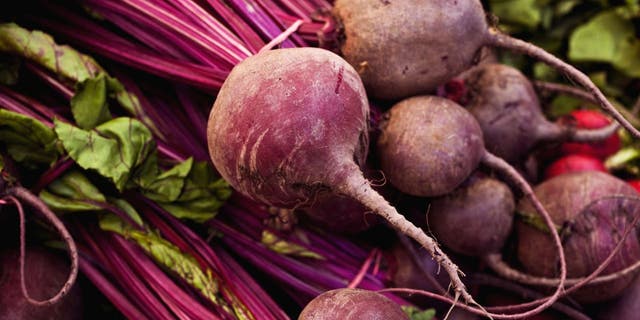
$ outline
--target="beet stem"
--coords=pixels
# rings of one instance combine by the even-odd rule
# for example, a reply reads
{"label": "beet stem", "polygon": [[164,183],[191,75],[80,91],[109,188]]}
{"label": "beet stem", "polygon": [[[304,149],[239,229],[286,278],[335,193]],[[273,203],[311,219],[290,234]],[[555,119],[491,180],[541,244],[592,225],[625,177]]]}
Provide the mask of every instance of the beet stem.
{"label": "beet stem", "polygon": [[427,249],[438,264],[443,267],[448,274],[455,292],[461,296],[466,303],[473,304],[477,304],[473,298],[467,291],[465,286],[460,277],[464,275],[457,265],[443,252],[436,242],[421,229],[413,224],[402,215],[379,194],[375,191],[364,177],[359,170],[353,169],[355,173],[346,178],[345,183],[339,188],[339,192],[351,197],[360,202],[374,212],[387,220],[393,228],[417,241],[422,246]]}
{"label": "beet stem", "polygon": [[510,165],[505,161],[485,150],[482,160],[482,163],[488,167],[498,171],[502,173],[517,186],[531,202],[537,212],[541,215],[550,231],[555,245],[558,250],[558,254],[560,265],[560,278],[555,291],[552,295],[546,298],[546,302],[531,310],[519,315],[526,317],[532,316],[544,310],[549,307],[558,300],[564,288],[567,272],[566,260],[562,243],[557,230],[552,220],[550,215],[542,205],[534,193],[531,187],[521,175]]}
{"label": "beet stem", "polygon": [[[18,211],[20,219],[20,259],[21,287],[23,295],[27,301],[33,305],[40,306],[49,306],[58,303],[70,291],[76,280],[78,272],[78,251],[75,242],[62,222],[40,199],[27,190],[18,186],[9,189],[6,198],[14,203]],[[67,280],[61,289],[52,297],[46,300],[34,300],[28,293],[26,286],[25,269],[26,241],[25,214],[21,203],[18,199],[28,204],[44,215],[57,230],[64,240],[67,245],[69,254],[71,261],[71,269]]]}
{"label": "beet stem", "polygon": [[[599,104],[592,94],[580,88],[573,87],[568,85],[558,83],[554,83],[542,81],[534,81],[533,84],[537,91],[543,93],[559,93],[564,94],[595,104]],[[634,127],[640,127],[640,119],[638,119],[637,114],[630,111],[623,107],[618,106],[616,108],[625,118],[629,120]]]}
{"label": "beet stem", "polygon": [[628,122],[608,100],[596,85],[592,82],[590,78],[576,68],[547,52],[543,49],[532,44],[509,36],[501,32],[494,28],[490,28],[488,34],[488,41],[490,45],[507,49],[525,54],[542,61],[584,87],[591,94],[601,107],[615,119],[636,138],[640,138],[640,132]]}

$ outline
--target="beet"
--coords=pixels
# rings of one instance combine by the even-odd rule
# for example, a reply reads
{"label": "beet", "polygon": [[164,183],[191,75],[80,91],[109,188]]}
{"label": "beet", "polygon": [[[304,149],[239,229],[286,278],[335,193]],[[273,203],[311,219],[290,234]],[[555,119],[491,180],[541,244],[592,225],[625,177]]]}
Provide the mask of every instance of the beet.
{"label": "beet", "polygon": [[488,25],[485,13],[480,0],[451,0],[429,1],[407,0],[403,1],[357,0],[336,0],[332,12],[338,26],[338,49],[345,59],[358,70],[370,95],[378,99],[395,100],[421,94],[432,93],[436,88],[472,66],[484,46],[498,47],[525,54],[542,61],[569,77],[574,82],[585,87],[598,101],[601,106],[636,137],[640,138],[640,134],[611,104],[589,77],[574,67],[530,43],[513,38]]}
{"label": "beet", "polygon": [[382,295],[373,291],[343,288],[344,289],[336,289],[325,292],[315,298],[305,306],[297,320],[358,320],[362,319],[379,320],[405,320],[409,318],[399,305]]}
{"label": "beet", "polygon": [[[536,198],[529,184],[515,169],[502,159],[492,154],[484,149],[482,131],[473,116],[466,110],[451,100],[433,96],[416,96],[399,102],[389,110],[385,119],[381,124],[382,131],[378,140],[377,149],[382,170],[391,183],[401,191],[411,195],[425,197],[443,195],[449,193],[461,184],[481,164],[498,171],[516,185],[533,204],[547,226],[555,231],[552,221],[545,209]],[[541,311],[557,300],[564,284],[566,273],[566,265],[561,258],[561,279],[554,293],[546,302],[522,314],[531,315]],[[552,232],[551,237],[559,256],[564,257],[562,246],[557,232]]]}
{"label": "beet", "polygon": [[252,199],[274,206],[292,209],[311,205],[321,191],[351,197],[384,218],[391,226],[414,239],[429,251],[451,277],[453,287],[468,303],[473,301],[460,279],[457,267],[425,232],[411,223],[374,190],[361,171],[366,157],[368,141],[369,105],[363,85],[356,71],[339,56],[327,50],[316,48],[293,48],[265,51],[248,58],[234,67],[222,86],[210,114],[207,131],[208,145],[212,161],[219,173],[236,190]]}
{"label": "beet", "polygon": [[311,225],[333,233],[344,234],[355,234],[366,230],[380,223],[380,216],[371,214],[371,210],[360,203],[349,197],[338,195],[325,193],[318,196],[311,206],[295,211],[299,214],[301,222],[310,224]]}
{"label": "beet", "polygon": [[[595,270],[617,244],[623,231],[631,221],[640,204],[637,200],[619,197],[637,197],[637,192],[625,182],[609,174],[595,171],[587,171],[561,175],[544,182],[534,188],[534,192],[549,211],[556,225],[562,228],[563,244],[567,259],[568,277],[575,278],[586,276]],[[558,258],[547,232],[531,222],[518,221],[516,225],[517,243],[517,256],[526,271],[537,276],[552,277],[557,275]],[[589,285],[576,291],[572,296],[577,300],[583,302],[601,301],[615,297],[629,284],[630,276],[626,276],[604,284]],[[637,232],[632,232],[626,240],[621,251],[605,269],[603,274],[608,274],[628,267],[640,258],[640,245]],[[525,199],[518,204],[518,212],[527,216],[531,215],[533,210],[529,201]]]}
{"label": "beet", "polygon": [[377,149],[380,159],[380,166],[392,185],[409,195],[427,197],[444,195],[452,191],[460,184],[476,169],[485,152],[481,128],[471,114],[450,100],[433,96],[417,96],[400,101],[390,109],[381,124],[382,132],[378,140]]}
{"label": "beet", "polygon": [[[20,283],[19,250],[15,249],[7,249],[0,252],[0,320],[27,319],[31,320],[48,319],[82,319],[83,308],[81,291],[77,283],[73,286],[66,296],[54,304],[46,306],[36,306],[27,301],[22,292]],[[55,295],[65,283],[70,269],[69,263],[63,258],[48,249],[37,247],[26,247],[25,275],[26,287],[30,296],[35,299],[43,300]]]}
{"label": "beet", "polygon": [[488,253],[499,252],[502,248],[511,232],[513,221],[515,206],[514,196],[508,186],[494,178],[472,175],[466,182],[448,195],[432,200],[427,215],[429,229],[433,232],[436,239],[446,247],[458,253],[470,256],[482,256]]}
{"label": "beet", "polygon": [[465,82],[468,92],[467,102],[466,106],[478,121],[483,131],[486,149],[511,163],[518,163],[523,161],[535,147],[542,143],[559,142],[570,140],[591,141],[604,140],[616,131],[617,126],[612,126],[604,130],[576,130],[575,125],[564,122],[553,123],[547,120],[542,111],[538,97],[530,80],[516,68],[502,64],[492,63],[477,67],[465,75]]}

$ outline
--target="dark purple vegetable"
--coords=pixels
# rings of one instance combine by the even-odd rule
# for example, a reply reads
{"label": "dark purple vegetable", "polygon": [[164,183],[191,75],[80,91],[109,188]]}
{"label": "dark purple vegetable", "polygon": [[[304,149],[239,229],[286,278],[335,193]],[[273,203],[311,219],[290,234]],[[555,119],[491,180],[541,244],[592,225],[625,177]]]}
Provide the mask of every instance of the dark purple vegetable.
{"label": "dark purple vegetable", "polygon": [[[462,183],[481,163],[486,166],[499,171],[513,182],[534,205],[537,212],[549,228],[553,228],[553,223],[549,215],[537,199],[528,183],[516,170],[503,160],[484,149],[482,130],[473,116],[466,110],[451,100],[433,96],[416,96],[397,103],[388,111],[387,116],[381,124],[382,132],[378,140],[377,150],[382,170],[393,186],[410,195],[426,197],[443,195],[452,191]],[[524,317],[541,311],[557,299],[561,291],[566,273],[565,264],[560,258],[561,279],[554,293],[545,303],[538,306]],[[554,243],[559,256],[564,256],[558,233],[553,231],[549,240]]]}
{"label": "dark purple vegetable", "polygon": [[494,178],[472,175],[465,183],[449,194],[431,201],[427,216],[429,229],[434,233],[435,238],[445,246],[458,253],[470,256],[481,256],[488,253],[499,252],[504,245],[512,229],[515,206],[514,196],[508,186]]}
{"label": "dark purple vegetable", "polygon": [[467,107],[477,120],[481,127],[484,135],[485,145],[488,150],[511,163],[517,163],[522,161],[528,156],[532,149],[541,143],[558,142],[570,140],[577,141],[594,141],[603,140],[615,133],[617,128],[615,124],[599,130],[577,130],[574,126],[551,122],[546,119],[542,111],[538,97],[529,79],[519,70],[508,65],[493,63],[476,67],[465,76],[465,83],[468,90]]}
{"label": "dark purple vegetable", "polygon": [[318,227],[333,233],[346,234],[354,234],[368,229],[380,223],[380,216],[371,213],[370,209],[360,203],[349,197],[332,194],[320,194],[310,207],[299,210],[301,223],[309,223],[315,227]]}
{"label": "dark purple vegetable", "polygon": [[474,117],[466,110],[450,100],[433,96],[418,96],[403,100],[392,107],[381,124],[382,132],[378,140],[377,151],[380,158],[380,166],[392,185],[410,195],[426,197],[445,195],[453,190],[465,180],[477,167],[485,153],[481,129]]}
{"label": "dark purple vegetable", "polygon": [[332,13],[338,24],[338,50],[360,73],[368,93],[376,98],[394,100],[425,93],[431,93],[439,86],[471,67],[477,59],[483,46],[499,47],[526,54],[540,60],[566,75],[576,83],[585,87],[598,101],[601,106],[635,136],[640,138],[640,132],[631,126],[627,120],[621,116],[587,75],[533,44],[507,36],[487,23],[486,15],[480,0],[458,1],[454,0],[424,1],[336,0]]}
{"label": "dark purple vegetable", "polygon": [[[561,175],[546,181],[535,187],[535,193],[550,213],[563,238],[563,245],[566,253],[569,278],[585,277],[598,267],[618,243],[623,232],[630,224],[640,204],[635,200],[628,200],[628,197],[637,197],[637,192],[625,182],[611,175],[595,171],[587,171]],[[542,227],[534,218],[516,222],[517,242],[517,256],[526,271],[536,276],[555,277],[558,271],[558,258],[548,234],[548,228]],[[613,281],[581,288],[572,295],[576,300],[587,302],[600,301],[613,298],[628,286],[631,276],[625,276]],[[636,230],[627,237],[621,250],[603,271],[604,275],[624,269],[640,259],[640,244]],[[525,199],[518,204],[518,212],[525,217],[531,218],[533,210],[529,201]]]}
{"label": "dark purple vegetable", "polygon": [[404,312],[400,306],[381,294],[371,291],[360,289],[351,289],[345,288],[328,291],[318,296],[306,305],[299,316],[297,320],[358,320],[362,319],[377,320],[402,320],[409,319],[408,315]]}
{"label": "dark purple vegetable", "polygon": [[[21,277],[19,265],[19,249],[5,249],[0,254],[0,319],[4,320],[25,319],[33,320],[46,319],[82,319],[83,307],[81,290],[77,284],[73,286],[66,296],[53,305],[43,306],[37,306],[30,303],[23,295],[21,287]],[[70,271],[70,267],[66,260],[48,249],[36,247],[27,247],[26,253],[25,270],[26,275],[25,280],[27,290],[32,298],[40,300],[47,299],[57,293],[64,284]]]}
{"label": "dark purple vegetable", "polygon": [[395,228],[414,239],[428,250],[450,275],[455,289],[468,302],[473,301],[459,277],[457,268],[431,238],[401,215],[365,179],[361,170],[368,146],[369,107],[365,91],[357,72],[343,59],[327,50],[315,48],[293,48],[266,51],[248,58],[234,68],[220,90],[210,114],[207,131],[209,151],[213,163],[224,179],[240,192],[253,199],[274,206],[286,208],[300,208],[311,204],[319,192],[324,191],[353,198],[384,218]]}

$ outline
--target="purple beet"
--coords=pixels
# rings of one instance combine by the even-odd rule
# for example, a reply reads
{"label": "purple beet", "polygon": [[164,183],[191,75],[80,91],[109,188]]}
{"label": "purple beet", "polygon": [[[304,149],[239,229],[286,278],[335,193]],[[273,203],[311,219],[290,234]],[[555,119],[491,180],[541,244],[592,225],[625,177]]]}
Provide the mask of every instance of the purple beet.
{"label": "purple beet", "polygon": [[427,214],[429,229],[433,232],[436,239],[446,247],[458,253],[470,256],[481,256],[491,253],[500,252],[511,232],[515,209],[515,202],[513,194],[507,185],[495,179],[484,176],[472,175],[468,180],[452,192],[442,197],[437,198],[432,201]]}
{"label": "purple beet", "polygon": [[358,320],[362,319],[375,320],[408,320],[409,318],[399,305],[382,295],[373,291],[343,288],[328,291],[318,296],[306,305],[299,316],[297,320]]}
{"label": "purple beet", "polygon": [[336,0],[332,12],[337,24],[338,50],[344,57],[360,74],[369,94],[378,99],[396,100],[420,94],[432,93],[439,86],[471,67],[477,59],[483,46],[499,47],[528,55],[545,63],[584,87],[597,99],[600,106],[610,114],[636,137],[640,139],[640,134],[611,104],[589,77],[574,67],[530,43],[510,37],[487,23],[486,15],[480,0],[450,0],[430,1],[408,0],[401,1],[387,0]]}
{"label": "purple beet", "polygon": [[[568,277],[575,278],[586,276],[596,269],[619,242],[621,234],[630,223],[640,204],[636,198],[638,193],[625,182],[609,174],[595,171],[563,174],[546,181],[535,187],[534,192],[549,211],[557,227],[561,229],[563,244],[567,259]],[[549,239],[548,229],[539,225],[536,218],[517,221],[516,226],[518,259],[528,273],[538,276],[553,277],[558,274],[558,258],[552,243]],[[577,300],[583,302],[594,302],[610,299],[620,294],[630,284],[631,276],[626,276],[613,281],[596,285],[589,285],[576,291],[572,296]],[[622,249],[605,269],[603,275],[624,269],[640,259],[640,245],[637,231],[631,233],[626,239]],[[530,218],[533,213],[530,202],[525,199],[518,204],[517,211],[522,215]]]}
{"label": "purple beet", "polygon": [[478,121],[482,128],[486,149],[511,163],[518,163],[523,161],[535,147],[543,143],[569,141],[596,141],[603,140],[615,133],[618,125],[611,125],[605,129],[595,130],[578,130],[572,126],[548,121],[543,114],[538,97],[530,80],[516,68],[502,64],[493,63],[476,67],[465,76],[465,83],[468,91],[467,102],[466,106]]}
{"label": "purple beet", "polygon": [[368,141],[369,105],[363,85],[356,71],[343,59],[330,51],[316,48],[294,48],[265,51],[248,58],[233,68],[218,94],[210,114],[207,131],[209,152],[213,163],[225,180],[237,191],[255,200],[274,206],[292,209],[311,205],[321,191],[351,197],[385,219],[393,227],[414,239],[429,251],[450,275],[456,292],[462,294],[464,301],[473,302],[458,274],[458,268],[422,230],[411,223],[372,188],[360,169],[366,156]]}

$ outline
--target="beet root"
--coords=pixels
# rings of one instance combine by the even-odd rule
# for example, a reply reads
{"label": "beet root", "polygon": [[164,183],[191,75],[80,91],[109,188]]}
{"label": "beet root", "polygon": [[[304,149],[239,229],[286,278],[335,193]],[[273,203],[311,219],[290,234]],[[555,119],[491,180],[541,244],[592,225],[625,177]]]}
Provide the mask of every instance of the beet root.
{"label": "beet root", "polygon": [[[596,269],[619,242],[621,234],[630,223],[640,204],[637,200],[631,200],[619,197],[636,198],[638,193],[623,181],[608,174],[594,171],[586,171],[561,175],[546,181],[535,187],[534,192],[549,211],[556,225],[562,227],[563,243],[567,259],[568,277],[575,278],[586,276]],[[537,276],[552,277],[556,275],[558,258],[546,231],[541,230],[535,223],[519,221],[516,223],[517,245],[517,256],[526,271]],[[607,283],[587,286],[576,291],[572,296],[577,300],[583,302],[593,302],[606,300],[615,297],[629,284],[630,276],[625,276]],[[640,259],[640,243],[636,232],[632,232],[627,238],[620,252],[604,270],[602,274],[608,274],[624,269]],[[532,209],[528,200],[522,200],[518,205],[518,212],[527,217]]]}
{"label": "beet root", "polygon": [[427,197],[444,195],[452,191],[466,179],[477,167],[484,153],[484,147],[481,128],[471,114],[452,101],[434,96],[417,96],[403,100],[392,107],[381,124],[382,130],[377,145],[382,170],[393,186],[410,195]]}
{"label": "beet root", "polygon": [[[486,32],[487,26],[480,1],[422,1],[336,0],[333,13],[342,28],[340,51],[343,57],[359,71],[367,90],[373,97],[385,99],[396,99],[429,92],[471,66],[484,43],[484,38],[475,36]],[[426,37],[425,32],[431,32],[437,36]]]}
{"label": "beet root", "polygon": [[360,289],[336,289],[328,291],[318,296],[306,305],[299,316],[297,320],[333,320],[337,319],[346,320],[357,320],[361,319],[382,320],[408,320],[409,318],[399,305],[381,294],[371,291]]}
{"label": "beet root", "polygon": [[[21,280],[19,264],[19,251],[15,249],[8,249],[0,252],[0,319],[4,320],[23,319],[37,320],[42,319],[82,319],[82,294],[77,283],[73,286],[66,296],[54,304],[46,306],[36,306],[29,302],[23,295],[21,288]],[[37,299],[46,299],[56,294],[66,281],[70,268],[65,259],[46,249],[35,247],[27,247],[26,253],[25,270],[27,277],[25,276],[26,288],[32,298]]]}
{"label": "beet root", "polygon": [[514,197],[508,186],[501,182],[489,177],[480,177],[473,175],[466,182],[451,193],[442,197],[434,199],[431,203],[427,216],[429,229],[433,232],[437,240],[447,247],[455,252],[470,256],[481,256],[486,254],[500,251],[511,231],[514,217],[515,203]]}
{"label": "beet root", "polygon": [[221,88],[210,114],[207,130],[209,152],[213,163],[224,179],[236,190],[252,199],[274,206],[292,209],[310,205],[321,191],[351,197],[384,218],[391,226],[420,243],[449,274],[454,288],[464,301],[474,303],[460,278],[459,269],[424,231],[411,223],[374,190],[361,171],[367,151],[368,139],[369,107],[364,87],[357,73],[346,61],[330,51],[316,48],[294,48],[261,52],[235,66]]}
{"label": "beet root", "polygon": [[579,130],[573,125],[561,122],[557,123],[548,121],[543,114],[537,94],[530,80],[518,69],[502,64],[493,63],[476,67],[465,76],[465,83],[468,90],[467,105],[468,110],[473,114],[482,128],[486,149],[510,163],[518,163],[523,161],[535,147],[542,143],[559,142],[570,140],[593,141],[600,141],[604,140],[617,130],[616,124],[599,130]]}

